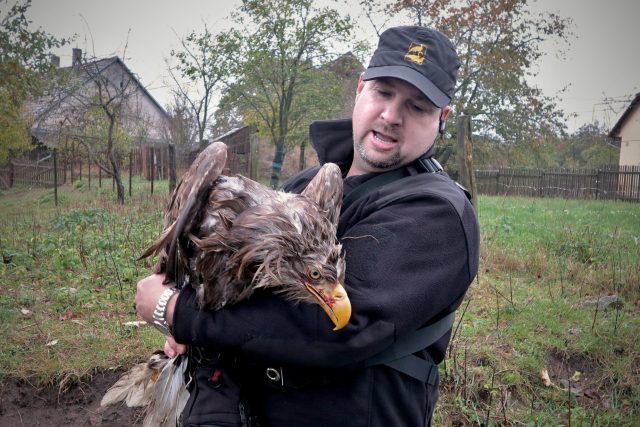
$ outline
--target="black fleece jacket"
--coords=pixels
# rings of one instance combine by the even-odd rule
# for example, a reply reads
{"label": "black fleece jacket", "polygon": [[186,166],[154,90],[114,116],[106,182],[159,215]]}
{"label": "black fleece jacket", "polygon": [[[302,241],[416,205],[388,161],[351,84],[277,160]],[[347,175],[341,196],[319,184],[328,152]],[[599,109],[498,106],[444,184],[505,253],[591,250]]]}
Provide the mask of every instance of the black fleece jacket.
{"label": "black fleece jacket", "polygon": [[[295,425],[304,422],[308,426],[419,426],[428,425],[437,395],[437,384],[422,383],[386,366],[363,367],[363,361],[386,348],[403,335],[440,319],[458,307],[477,272],[479,253],[479,231],[473,208],[461,189],[443,173],[419,173],[390,183],[369,192],[342,212],[337,232],[346,253],[346,286],[354,312],[346,328],[334,332],[324,312],[316,305],[293,305],[269,293],[259,293],[247,301],[216,312],[199,310],[193,291],[182,291],[177,303],[174,318],[174,334],[177,342],[234,352],[249,365],[273,366],[302,378],[316,378],[319,372],[332,372],[339,381],[323,381],[303,387],[286,387],[264,384],[258,373],[252,388],[258,401],[257,410],[266,426]],[[321,163],[335,162],[346,172],[351,164],[353,152],[350,120],[315,122],[311,129],[311,138]],[[283,186],[286,191],[300,192],[317,172],[317,167],[301,172]],[[430,357],[437,363],[442,362],[451,331],[420,355],[424,358]],[[375,175],[368,174],[345,179],[345,193]]]}

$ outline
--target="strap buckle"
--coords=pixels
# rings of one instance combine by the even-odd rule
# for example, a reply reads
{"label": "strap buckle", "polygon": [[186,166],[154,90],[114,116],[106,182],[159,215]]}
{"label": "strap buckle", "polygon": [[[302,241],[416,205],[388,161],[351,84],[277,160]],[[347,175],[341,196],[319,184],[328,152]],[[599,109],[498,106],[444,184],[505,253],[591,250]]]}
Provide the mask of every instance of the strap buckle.
{"label": "strap buckle", "polygon": [[275,383],[279,383],[282,386],[284,386],[284,377],[282,367],[275,368],[271,367],[267,367],[265,371],[265,375],[268,380]]}

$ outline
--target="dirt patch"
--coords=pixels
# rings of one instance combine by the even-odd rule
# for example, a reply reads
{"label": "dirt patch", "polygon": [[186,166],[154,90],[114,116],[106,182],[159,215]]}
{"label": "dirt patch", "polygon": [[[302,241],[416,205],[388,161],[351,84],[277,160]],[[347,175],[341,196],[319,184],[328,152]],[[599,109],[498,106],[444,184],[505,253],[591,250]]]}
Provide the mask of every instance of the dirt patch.
{"label": "dirt patch", "polygon": [[610,403],[606,397],[609,394],[607,390],[602,388],[600,381],[602,377],[601,369],[597,361],[582,354],[570,354],[558,349],[552,349],[549,353],[547,360],[550,379],[559,387],[564,390],[569,390],[583,406],[588,407],[600,406],[608,408]]}
{"label": "dirt patch", "polygon": [[62,426],[66,427],[85,426],[142,426],[142,414],[140,409],[132,409],[125,406],[117,405],[106,408],[100,408],[100,400],[108,388],[115,383],[122,373],[118,372],[95,373],[91,378],[70,387],[68,391],[60,393],[58,387],[48,387],[38,388],[24,381],[8,378],[0,385],[0,427],[31,426]]}

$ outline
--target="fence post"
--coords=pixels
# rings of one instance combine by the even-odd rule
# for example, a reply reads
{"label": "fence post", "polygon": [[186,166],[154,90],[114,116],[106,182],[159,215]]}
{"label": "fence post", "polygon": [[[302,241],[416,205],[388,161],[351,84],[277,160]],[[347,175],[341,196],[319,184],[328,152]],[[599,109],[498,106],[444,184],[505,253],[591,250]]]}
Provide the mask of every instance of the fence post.
{"label": "fence post", "polygon": [[75,144],[72,140],[70,151],[70,163],[69,161],[70,166],[69,170],[70,172],[70,183],[73,184],[75,176],[74,175],[74,171],[75,151]]}
{"label": "fence post", "polygon": [[477,212],[477,192],[475,174],[473,166],[473,150],[471,132],[471,117],[462,115],[458,117],[457,122],[458,159],[459,167],[459,179],[462,185],[470,191],[472,196],[472,202]]}
{"label": "fence post", "polygon": [[129,157],[129,197],[132,197],[132,168],[133,154],[133,150],[130,150]]}
{"label": "fence post", "polygon": [[250,152],[249,156],[250,162],[249,173],[250,179],[258,181],[258,170],[260,154],[259,149],[259,139],[257,133],[253,132],[250,136]]}
{"label": "fence post", "polygon": [[57,194],[58,186],[58,180],[57,175],[58,177],[57,158],[57,151],[54,147],[53,152],[54,176],[54,202],[56,207],[58,204],[58,192]]}
{"label": "fence post", "polygon": [[154,189],[154,185],[155,165],[155,147],[151,147],[150,151],[151,155],[150,168],[151,188],[151,195],[153,195]]}
{"label": "fence post", "polygon": [[544,197],[545,194],[544,193],[543,187],[544,183],[544,176],[545,174],[543,170],[541,170],[540,173],[538,183],[538,187],[539,197]]}
{"label": "fence post", "polygon": [[14,184],[15,168],[15,167],[12,161],[10,161],[9,166],[10,171],[9,172],[9,188],[12,188]]}
{"label": "fence post", "polygon": [[176,168],[176,164],[175,145],[169,142],[168,146],[168,150],[169,172],[169,193],[173,192],[176,186],[176,181],[177,181],[176,177],[177,173]]}

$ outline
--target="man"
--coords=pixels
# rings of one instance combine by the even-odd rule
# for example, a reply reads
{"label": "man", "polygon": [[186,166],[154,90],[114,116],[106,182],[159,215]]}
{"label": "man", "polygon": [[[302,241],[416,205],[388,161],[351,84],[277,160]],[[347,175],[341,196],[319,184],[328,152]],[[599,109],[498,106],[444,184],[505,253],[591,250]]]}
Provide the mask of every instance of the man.
{"label": "man", "polygon": [[[320,308],[310,305],[294,306],[273,295],[261,294],[245,302],[214,312],[198,310],[194,292],[185,289],[170,299],[165,316],[176,339],[168,338],[167,353],[185,350],[176,342],[232,353],[238,361],[254,422],[261,426],[429,426],[438,394],[437,363],[442,362],[451,334],[451,323],[428,344],[414,354],[427,366],[414,375],[375,359],[381,352],[426,326],[438,324],[458,307],[477,272],[479,248],[478,227],[473,209],[463,191],[427,159],[449,111],[459,63],[454,47],[444,35],[428,27],[398,27],[384,31],[368,68],[359,79],[352,120],[313,123],[310,134],[321,163],[336,162],[345,174],[345,201],[356,190],[361,194],[344,207],[337,230],[347,256],[346,286],[354,310],[350,323],[340,331],[331,331]],[[148,321],[164,288],[161,276],[152,276],[139,282],[136,302],[140,315]],[[300,192],[319,169],[313,168],[297,174],[284,185],[285,191]],[[389,171],[399,171],[399,176],[362,191],[362,184]],[[423,172],[426,162],[431,165],[429,172]]]}

